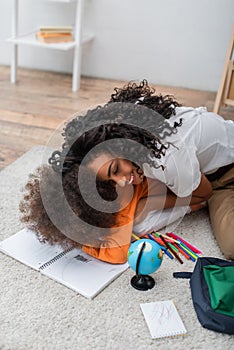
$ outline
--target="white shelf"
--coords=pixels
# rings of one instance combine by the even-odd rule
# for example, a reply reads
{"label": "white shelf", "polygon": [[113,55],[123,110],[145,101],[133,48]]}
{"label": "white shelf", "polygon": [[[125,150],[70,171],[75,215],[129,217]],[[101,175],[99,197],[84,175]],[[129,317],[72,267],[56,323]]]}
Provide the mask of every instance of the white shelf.
{"label": "white shelf", "polygon": [[36,35],[37,30],[27,34],[21,34],[18,27],[19,17],[19,6],[20,0],[13,0],[13,6],[12,37],[6,40],[12,44],[12,51],[11,74],[11,82],[16,83],[17,70],[18,64],[18,45],[25,45],[49,49],[59,50],[66,51],[73,49],[73,62],[72,85],[72,91],[78,91],[80,84],[81,68],[82,46],[90,41],[95,37],[91,34],[83,34],[82,26],[82,22],[84,3],[85,0],[44,0],[44,2],[52,2],[57,3],[58,6],[63,3],[69,4],[70,3],[76,3],[76,9],[74,14],[75,22],[73,34],[75,39],[73,42],[57,43],[44,43],[37,40]]}
{"label": "white shelf", "polygon": [[[13,43],[17,45],[21,44],[23,45],[27,45],[39,47],[49,49],[53,49],[58,50],[67,51],[74,48],[77,44],[76,41],[71,42],[57,43],[43,43],[37,40],[36,37],[36,31],[21,36],[8,38],[7,41]],[[89,34],[84,34],[83,36],[82,34],[81,44],[83,45],[93,40],[94,36],[95,35]],[[54,0],[48,0],[51,1],[56,1]]]}

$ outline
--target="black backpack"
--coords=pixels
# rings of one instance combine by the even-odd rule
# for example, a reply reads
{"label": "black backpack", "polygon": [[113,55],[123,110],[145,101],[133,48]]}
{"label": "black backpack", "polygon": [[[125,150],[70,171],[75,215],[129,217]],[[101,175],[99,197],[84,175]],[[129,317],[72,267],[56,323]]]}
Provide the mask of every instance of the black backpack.
{"label": "black backpack", "polygon": [[[193,272],[176,272],[172,274],[176,278],[190,278],[190,284],[193,303],[198,319],[203,327],[212,330],[223,333],[234,334],[234,261],[228,261],[212,257],[201,257],[203,258],[198,258]],[[211,279],[208,278],[207,271],[211,270]],[[216,306],[214,308],[214,298],[216,302]]]}

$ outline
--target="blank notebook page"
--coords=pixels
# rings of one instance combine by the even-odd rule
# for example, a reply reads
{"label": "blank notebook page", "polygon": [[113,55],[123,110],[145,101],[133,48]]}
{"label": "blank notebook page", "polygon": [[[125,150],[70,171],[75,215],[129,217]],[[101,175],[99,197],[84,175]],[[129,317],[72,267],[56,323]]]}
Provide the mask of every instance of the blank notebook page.
{"label": "blank notebook page", "polygon": [[163,301],[155,302],[140,304],[141,309],[145,318],[147,324],[152,338],[157,338],[173,336],[180,335],[187,333],[187,332],[178,312],[172,300]]}

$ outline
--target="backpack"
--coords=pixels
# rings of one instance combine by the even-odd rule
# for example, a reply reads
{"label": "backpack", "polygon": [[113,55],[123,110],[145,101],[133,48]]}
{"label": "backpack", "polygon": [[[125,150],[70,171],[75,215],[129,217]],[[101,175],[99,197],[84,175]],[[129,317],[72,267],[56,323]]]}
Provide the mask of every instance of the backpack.
{"label": "backpack", "polygon": [[203,257],[198,258],[193,272],[176,272],[172,274],[176,278],[190,278],[190,284],[193,304],[199,321],[203,327],[212,330],[223,333],[234,334],[234,261],[228,261],[212,257]]}

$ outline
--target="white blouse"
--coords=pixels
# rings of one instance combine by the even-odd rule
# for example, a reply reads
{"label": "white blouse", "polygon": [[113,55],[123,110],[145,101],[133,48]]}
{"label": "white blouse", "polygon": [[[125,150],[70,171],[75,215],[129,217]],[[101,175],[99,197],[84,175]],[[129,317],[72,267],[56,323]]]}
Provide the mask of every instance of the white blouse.
{"label": "white blouse", "polygon": [[225,120],[220,116],[214,113],[210,112],[204,107],[195,108],[189,107],[176,107],[176,115],[171,117],[167,122],[173,126],[175,121],[179,122],[182,117],[182,126],[177,128],[177,133],[171,135],[162,140],[164,144],[168,142],[173,143],[166,151],[166,154],[159,159],[154,159],[157,165],[164,165],[164,171],[161,167],[155,168],[146,163],[143,164],[144,174],[150,178],[156,178],[165,183],[177,196],[182,197],[188,196],[199,186],[201,179],[201,173],[208,174],[214,173],[218,168],[229,164],[234,163],[234,122],[230,120]]}

